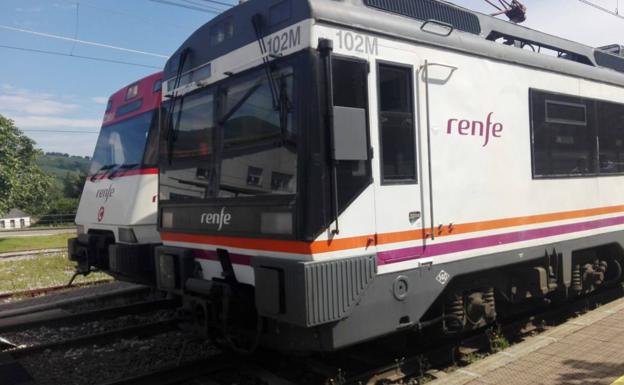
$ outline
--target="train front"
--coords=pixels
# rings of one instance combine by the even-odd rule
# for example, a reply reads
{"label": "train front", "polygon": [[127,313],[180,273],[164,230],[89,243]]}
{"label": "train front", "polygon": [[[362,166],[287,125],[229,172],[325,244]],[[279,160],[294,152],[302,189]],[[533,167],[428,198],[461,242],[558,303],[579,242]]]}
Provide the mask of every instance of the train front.
{"label": "train front", "polygon": [[76,216],[76,223],[78,227],[78,237],[69,241],[69,258],[78,263],[77,272],[87,273],[94,267],[121,279],[141,283],[152,283],[154,279],[153,247],[161,242],[156,228],[157,184],[157,140],[162,72],[148,76],[123,88],[110,97]]}
{"label": "train front", "polygon": [[[347,316],[376,272],[375,257],[369,253],[349,255],[350,251],[342,251],[343,260],[323,259],[316,253],[332,249],[331,241],[361,230],[356,209],[343,220],[354,225],[337,232],[337,220],[371,182],[365,122],[358,120],[364,110],[367,67],[362,61],[350,60],[333,64],[341,75],[336,81],[345,93],[360,92],[356,97],[342,97],[344,110],[356,117],[351,136],[343,145],[343,159],[330,156],[330,132],[327,128],[327,67],[331,68],[331,45],[318,46],[313,37],[309,3],[283,1],[269,8],[267,1],[249,1],[235,7],[200,28],[179,49],[166,64],[163,87],[163,110],[166,122],[160,139],[159,228],[163,244],[156,252],[157,283],[159,288],[183,296],[191,320],[204,332],[213,333],[233,349],[251,350],[261,342],[285,349],[306,350],[330,350],[359,339],[355,334],[340,342],[334,332],[335,322]],[[334,273],[352,276],[339,289],[328,275]],[[337,289],[323,303],[316,290]],[[312,301],[329,308],[317,312]]]}

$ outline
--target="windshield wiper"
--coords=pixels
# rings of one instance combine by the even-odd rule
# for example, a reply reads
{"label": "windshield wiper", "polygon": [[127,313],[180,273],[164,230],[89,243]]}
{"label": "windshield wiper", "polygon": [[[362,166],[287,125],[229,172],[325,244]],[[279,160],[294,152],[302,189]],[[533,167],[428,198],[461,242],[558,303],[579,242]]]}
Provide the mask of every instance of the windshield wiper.
{"label": "windshield wiper", "polygon": [[108,165],[104,165],[99,168],[91,177],[90,180],[91,182],[95,181],[101,172],[112,169],[118,166],[118,164],[110,164]]}
{"label": "windshield wiper", "polygon": [[253,94],[257,89],[259,89],[262,83],[260,82],[253,86],[242,96],[238,102],[229,109],[219,121],[217,124],[222,125],[245,103]]}
{"label": "windshield wiper", "polygon": [[285,144],[288,139],[288,120],[289,114],[292,110],[292,104],[288,96],[287,84],[286,79],[286,75],[282,75],[280,79],[279,106],[280,127],[282,144]]}
{"label": "windshield wiper", "polygon": [[178,118],[176,124],[178,127],[174,127],[172,120],[175,107],[178,96],[175,91],[178,88],[181,81],[183,70],[190,49],[187,46],[180,54],[176,76],[173,83],[172,92],[168,95],[171,99],[167,114],[167,125],[169,129],[167,138],[168,142],[168,163],[171,164],[172,160],[172,154],[174,142],[178,139],[175,130],[179,127],[182,105],[178,113]]}
{"label": "windshield wiper", "polygon": [[113,179],[117,174],[120,170],[127,170],[135,168],[140,165],[138,164],[140,163],[132,163],[128,164],[124,164],[118,167],[108,174],[107,177],[109,179]]}

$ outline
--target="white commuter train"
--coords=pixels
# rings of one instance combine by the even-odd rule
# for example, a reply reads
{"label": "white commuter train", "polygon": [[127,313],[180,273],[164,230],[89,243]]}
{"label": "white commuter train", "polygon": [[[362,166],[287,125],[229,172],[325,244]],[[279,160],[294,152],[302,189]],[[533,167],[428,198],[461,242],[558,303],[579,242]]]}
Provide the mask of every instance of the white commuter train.
{"label": "white commuter train", "polygon": [[158,72],[131,84],[114,93],[109,99],[87,179],[84,186],[75,220],[78,228],[78,237],[68,240],[69,259],[77,262],[77,273],[86,274],[94,268],[108,273],[120,279],[136,282],[154,284],[153,250],[161,241],[156,227],[158,178],[157,159],[158,132],[160,112],[162,72]]}
{"label": "white commuter train", "polygon": [[451,334],[484,326],[501,314],[512,314],[517,308],[559,298],[570,298],[621,282],[624,235],[624,57],[535,31],[443,2],[430,0],[251,0],[232,8],[196,31],[171,58],[165,67],[163,108],[169,111],[160,160],[159,227],[164,246],[156,248],[157,287],[183,296],[194,320],[202,329],[218,334],[234,348],[251,349],[261,343],[290,351],[334,350],[380,336],[438,324]]}

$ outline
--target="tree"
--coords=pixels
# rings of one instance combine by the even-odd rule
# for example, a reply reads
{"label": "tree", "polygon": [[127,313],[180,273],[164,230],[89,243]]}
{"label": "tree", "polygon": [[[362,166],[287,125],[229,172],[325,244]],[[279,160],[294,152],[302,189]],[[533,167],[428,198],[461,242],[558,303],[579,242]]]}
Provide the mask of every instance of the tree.
{"label": "tree", "polygon": [[40,169],[35,160],[42,152],[34,147],[35,142],[23,134],[14,124],[12,120],[0,115],[0,213],[4,213],[13,208],[19,208],[32,215],[44,213],[49,205],[48,194],[53,180]]}
{"label": "tree", "polygon": [[[63,180],[64,190],[64,196],[68,198],[80,198],[83,188],[87,174],[80,172],[68,172]],[[78,169],[80,165],[79,164],[75,167]]]}

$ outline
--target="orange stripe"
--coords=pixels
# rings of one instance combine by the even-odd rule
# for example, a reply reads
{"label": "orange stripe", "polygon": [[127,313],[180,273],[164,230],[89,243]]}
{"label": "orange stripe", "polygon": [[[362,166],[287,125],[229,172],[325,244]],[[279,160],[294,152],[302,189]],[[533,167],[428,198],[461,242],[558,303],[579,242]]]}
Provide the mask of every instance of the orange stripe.
{"label": "orange stripe", "polygon": [[[170,241],[194,243],[202,243],[227,246],[239,248],[302,254],[312,254],[344,250],[423,239],[429,229],[418,229],[408,231],[379,234],[310,242],[247,238],[162,232],[161,236],[163,240]],[[450,229],[447,225],[440,231],[436,230],[436,236],[441,237],[534,224],[580,218],[615,213],[624,211],[624,205],[580,210],[501,219],[453,225]]]}

